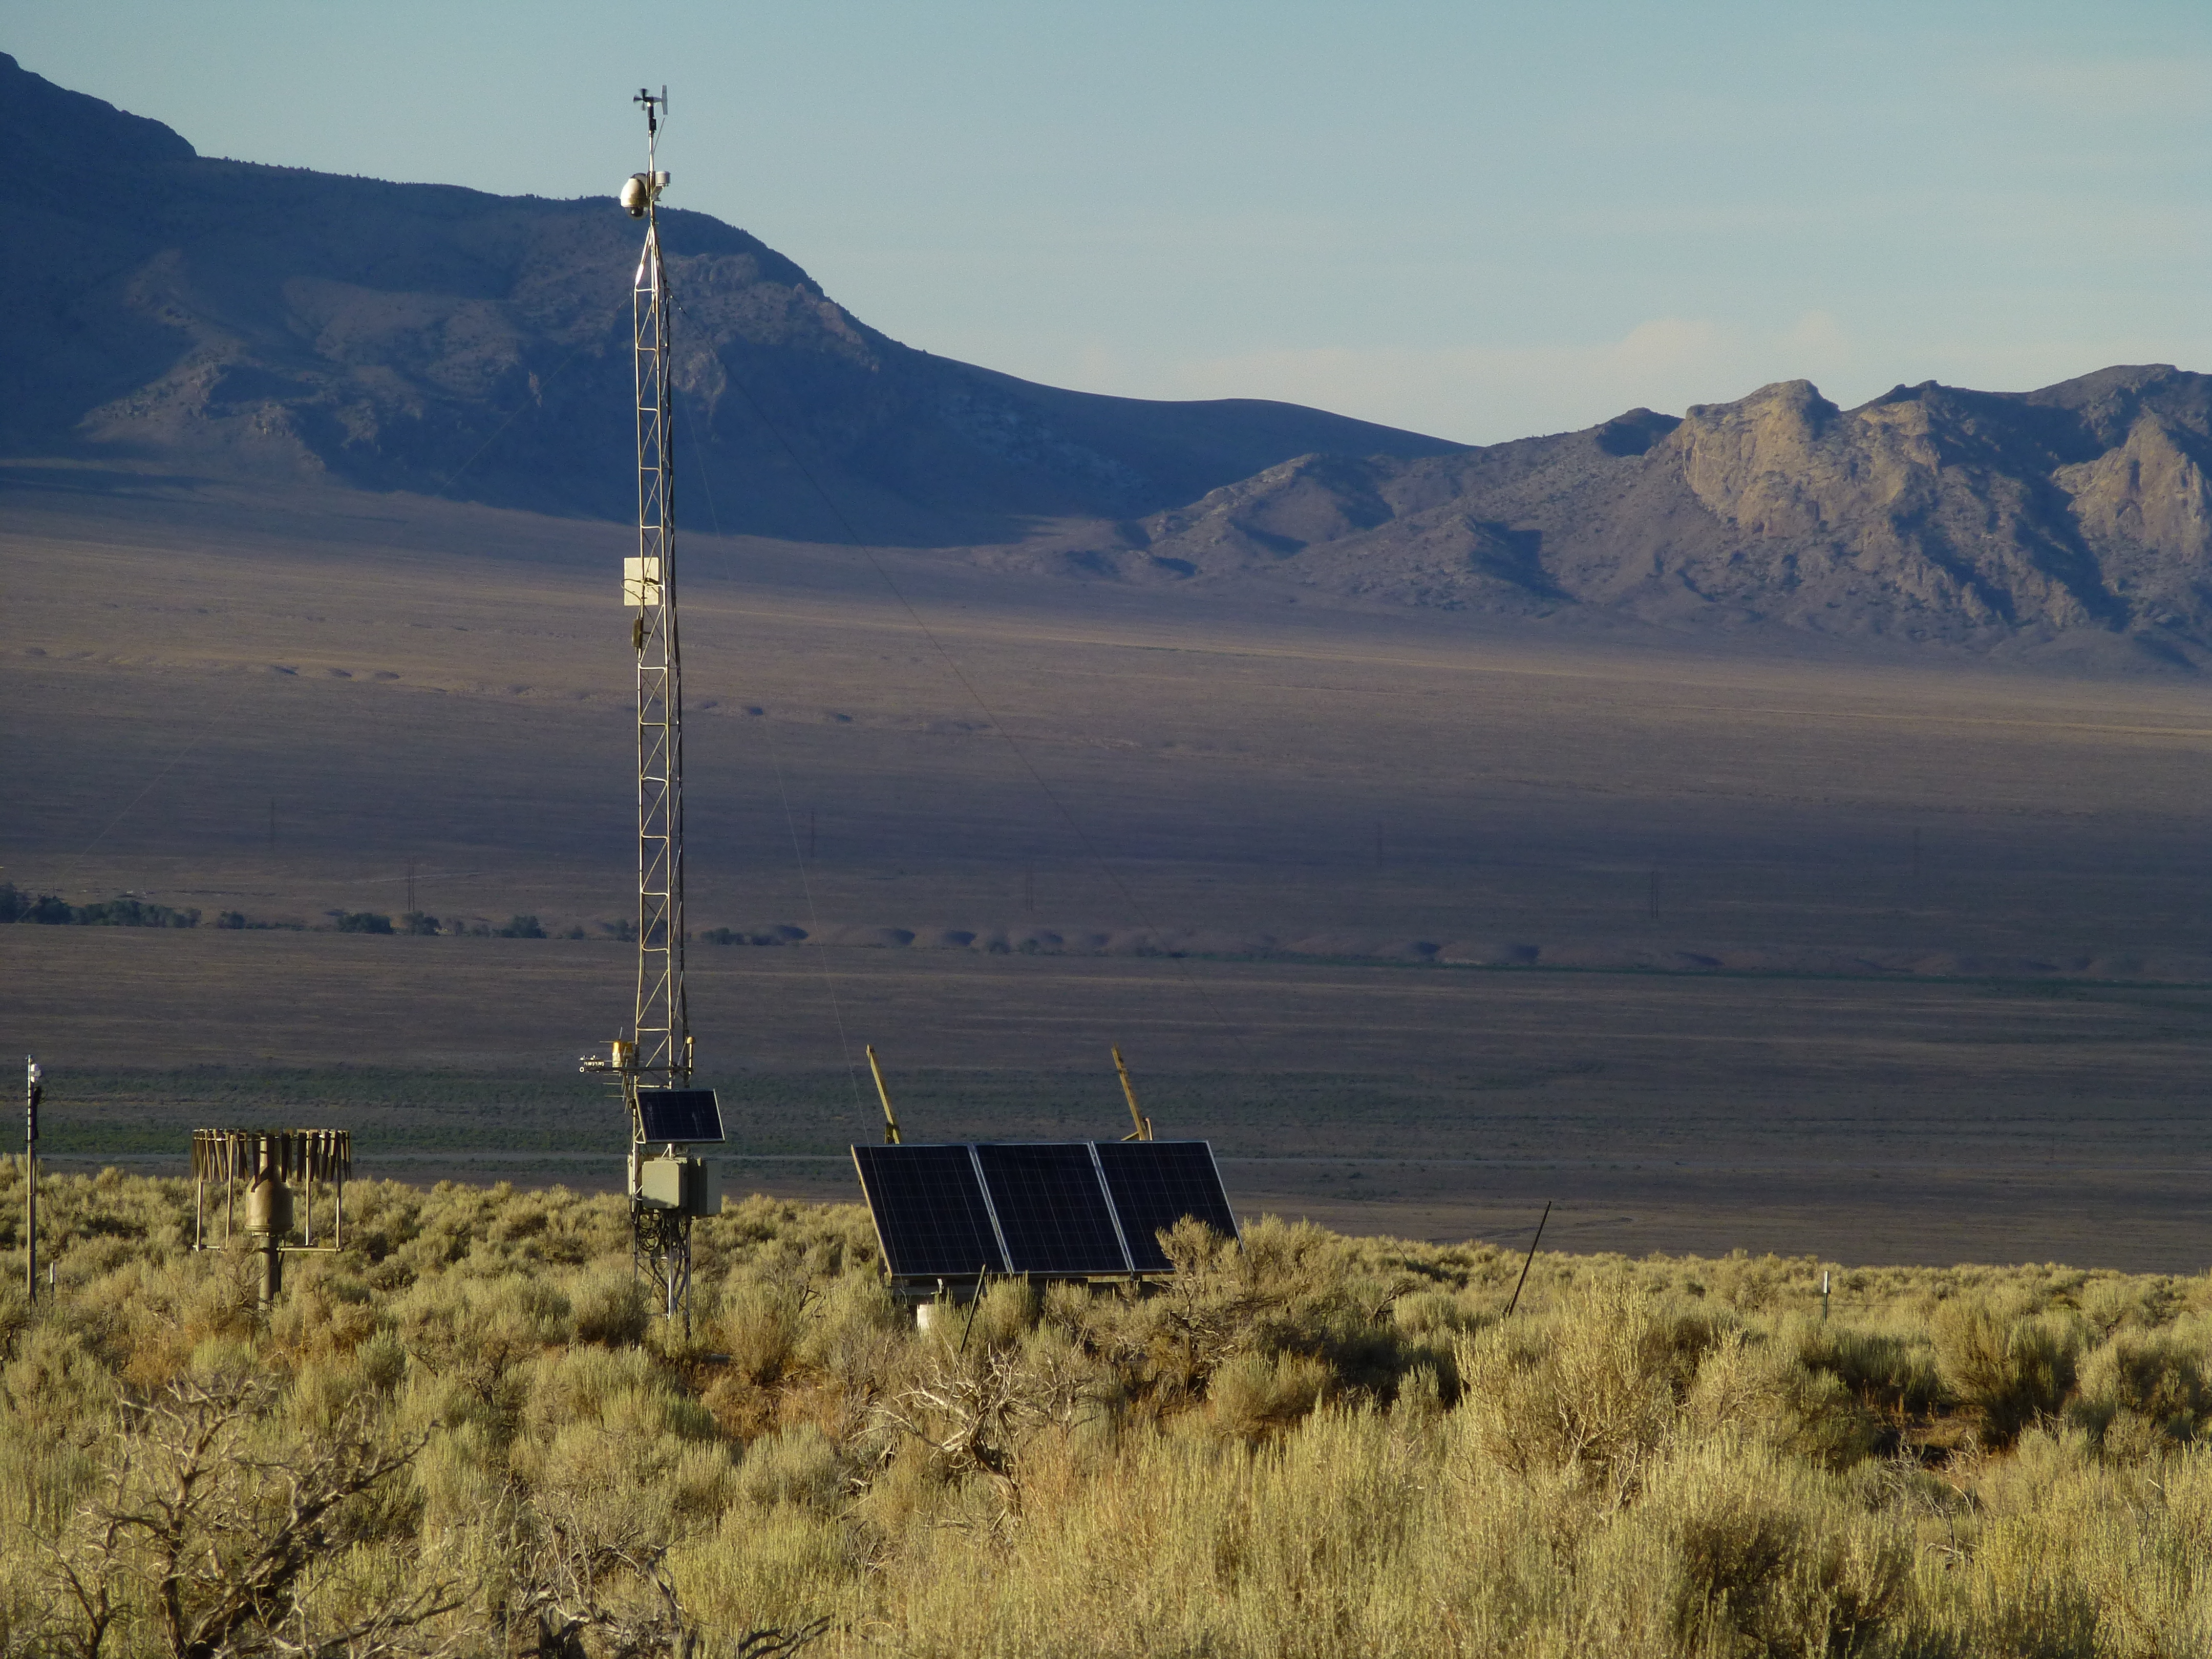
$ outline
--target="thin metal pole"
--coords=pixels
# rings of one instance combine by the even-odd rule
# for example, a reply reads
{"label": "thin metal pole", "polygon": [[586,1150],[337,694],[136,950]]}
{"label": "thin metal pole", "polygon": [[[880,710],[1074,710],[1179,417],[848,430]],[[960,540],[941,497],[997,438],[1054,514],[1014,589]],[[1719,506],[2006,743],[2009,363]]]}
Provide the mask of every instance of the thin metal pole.
{"label": "thin metal pole", "polygon": [[35,1301],[37,1291],[37,1161],[38,1109],[43,1096],[42,1072],[34,1057],[27,1055],[26,1087],[26,1170],[27,1297]]}
{"label": "thin metal pole", "polygon": [[972,1327],[987,1285],[988,1274],[988,1264],[981,1264],[979,1267],[977,1285],[963,1328],[958,1353],[963,1357]]}
{"label": "thin metal pole", "polygon": [[1504,1317],[1510,1318],[1515,1310],[1530,1268],[1553,1204],[1548,1200],[1526,1258],[1522,1273]]}

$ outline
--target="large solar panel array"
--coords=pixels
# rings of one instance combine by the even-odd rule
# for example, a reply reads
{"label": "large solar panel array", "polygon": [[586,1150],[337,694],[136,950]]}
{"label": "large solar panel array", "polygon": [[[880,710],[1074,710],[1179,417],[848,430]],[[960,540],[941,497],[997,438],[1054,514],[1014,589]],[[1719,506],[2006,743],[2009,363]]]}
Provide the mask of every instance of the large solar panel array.
{"label": "large solar panel array", "polygon": [[1227,1237],[1238,1233],[1209,1145],[1202,1140],[854,1146],[853,1153],[889,1272],[896,1279],[953,1279],[991,1273],[1081,1277],[1165,1272],[1170,1267],[1155,1236],[1188,1216],[1201,1220]]}
{"label": "large solar panel array", "polygon": [[647,1143],[690,1143],[722,1142],[726,1137],[715,1092],[712,1090],[639,1089],[636,1093],[642,1139]]}

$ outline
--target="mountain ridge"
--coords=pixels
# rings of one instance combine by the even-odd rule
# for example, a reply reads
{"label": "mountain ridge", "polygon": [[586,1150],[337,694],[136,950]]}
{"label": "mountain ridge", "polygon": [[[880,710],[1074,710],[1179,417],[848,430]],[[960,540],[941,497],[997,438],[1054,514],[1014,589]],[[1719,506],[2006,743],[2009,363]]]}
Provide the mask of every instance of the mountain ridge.
{"label": "mountain ridge", "polygon": [[[0,369],[22,392],[0,410],[0,453],[128,456],[241,474],[310,478],[612,517],[629,513],[628,295],[637,228],[610,197],[557,202],[204,158],[169,128],[51,84],[0,53],[0,139],[13,161],[0,190],[20,231],[0,257]],[[661,216],[677,304],[674,371],[688,473],[735,529],[795,538],[842,538],[847,523],[875,539],[941,544],[1018,533],[1036,518],[1153,512],[1316,447],[1411,454],[1449,452],[1446,441],[1294,405],[1248,400],[1159,404],[1049,388],[906,347],[851,316],[799,266],[744,231],[674,207]]]}
{"label": "mountain ridge", "polygon": [[1654,623],[1765,623],[1826,634],[1980,647],[2105,634],[2179,665],[2198,665],[2212,623],[2212,377],[2150,364],[2109,368],[2028,393],[1978,392],[1925,381],[1844,410],[1804,380],[1773,383],[1735,403],[1693,405],[1680,419],[1638,409],[1589,428],[1421,459],[1300,456],[1175,508],[1064,542],[1057,556],[1125,579],[1211,581],[1256,579],[1362,599],[1536,617],[1573,607],[1604,608]]}
{"label": "mountain ridge", "polygon": [[[1540,619],[1583,613],[1700,630],[1754,629],[1972,649],[2087,650],[2191,672],[2212,662],[2212,379],[2166,365],[2116,366],[2027,393],[1905,385],[1847,410],[1797,380],[1670,416],[1639,408],[1584,429],[1471,447],[1283,403],[1156,403],[1051,388],[902,345],[851,315],[798,264],[736,226],[674,208],[663,219],[678,305],[674,374],[682,508],[694,525],[802,542],[866,540],[946,550],[1002,568]],[[0,372],[19,394],[0,404],[0,458],[106,458],[233,479],[313,480],[617,520],[629,515],[627,296],[636,227],[609,198],[556,202],[204,158],[172,129],[44,81],[0,53],[0,194],[21,230],[0,249]]]}

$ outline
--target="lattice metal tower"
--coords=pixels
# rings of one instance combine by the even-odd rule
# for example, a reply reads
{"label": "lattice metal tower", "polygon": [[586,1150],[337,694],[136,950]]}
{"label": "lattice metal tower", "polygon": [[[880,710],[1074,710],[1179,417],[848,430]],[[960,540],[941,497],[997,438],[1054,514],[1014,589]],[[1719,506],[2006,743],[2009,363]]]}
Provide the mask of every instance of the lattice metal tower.
{"label": "lattice metal tower", "polygon": [[693,1050],[684,987],[685,945],[681,683],[675,560],[670,369],[671,301],[657,220],[658,200],[671,176],[657,166],[657,134],[668,104],[665,90],[636,94],[648,125],[648,167],[625,182],[620,200],[646,226],[643,246],[634,279],[633,323],[637,467],[637,551],[625,561],[624,589],[636,659],[637,968],[634,1019],[607,1058],[586,1057],[585,1070],[613,1073],[622,1089],[631,1130],[629,1176],[636,1257],[667,1314],[688,1313],[690,1213],[655,1201],[647,1194],[647,1139],[639,1091],[684,1089],[693,1073]]}
{"label": "lattice metal tower", "polygon": [[633,638],[637,657],[638,963],[634,1036],[638,1048],[633,1073],[680,1087],[690,1076],[692,1057],[684,982],[684,945],[680,660],[675,578],[670,386],[670,311],[665,271],[657,226],[657,202],[667,175],[655,171],[659,118],[666,98],[640,92],[648,125],[648,170],[630,182],[641,187],[646,238],[634,283],[633,318],[638,489],[638,553],[626,574],[626,596],[634,605]]}

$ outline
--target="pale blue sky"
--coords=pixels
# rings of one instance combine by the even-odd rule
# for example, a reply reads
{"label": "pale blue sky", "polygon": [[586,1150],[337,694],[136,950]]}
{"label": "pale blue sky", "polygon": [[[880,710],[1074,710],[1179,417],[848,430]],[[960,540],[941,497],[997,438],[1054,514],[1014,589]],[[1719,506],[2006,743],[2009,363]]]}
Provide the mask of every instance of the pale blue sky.
{"label": "pale blue sky", "polygon": [[862,319],[909,343],[1061,386],[1149,397],[1273,395],[1475,442],[1587,424],[1638,403],[1673,411],[1802,374],[1846,404],[1919,379],[2020,390],[2121,361],[2212,368],[2212,3],[1780,4],[1310,3],[878,3],[599,5],[298,0],[16,0],[0,45],[48,78],[173,124],[207,155],[558,197],[611,191],[641,161],[641,126],[625,99],[642,83],[670,83],[672,200],[742,224],[802,264]]}

